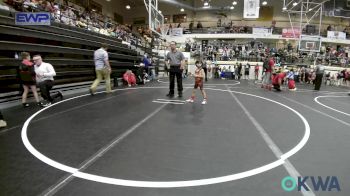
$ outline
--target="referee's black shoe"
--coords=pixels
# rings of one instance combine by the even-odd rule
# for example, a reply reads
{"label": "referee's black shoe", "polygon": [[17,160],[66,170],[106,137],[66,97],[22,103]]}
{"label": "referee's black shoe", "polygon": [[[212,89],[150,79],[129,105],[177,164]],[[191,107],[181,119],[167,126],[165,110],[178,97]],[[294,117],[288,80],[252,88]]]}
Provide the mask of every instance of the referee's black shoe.
{"label": "referee's black shoe", "polygon": [[173,98],[174,96],[174,94],[168,93],[166,96],[170,98]]}

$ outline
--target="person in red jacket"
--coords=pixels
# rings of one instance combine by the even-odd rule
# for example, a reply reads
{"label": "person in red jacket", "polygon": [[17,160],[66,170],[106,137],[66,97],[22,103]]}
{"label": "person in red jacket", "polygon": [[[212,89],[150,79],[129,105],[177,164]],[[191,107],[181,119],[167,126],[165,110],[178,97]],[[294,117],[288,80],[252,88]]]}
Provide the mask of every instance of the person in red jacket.
{"label": "person in red jacket", "polygon": [[277,90],[279,93],[281,90],[281,86],[285,77],[286,77],[286,73],[284,72],[280,73],[277,73],[272,76],[272,80],[273,88]]}
{"label": "person in red jacket", "polygon": [[123,79],[127,82],[129,87],[132,86],[136,85],[136,78],[134,72],[133,74],[131,70],[127,70],[123,75]]}

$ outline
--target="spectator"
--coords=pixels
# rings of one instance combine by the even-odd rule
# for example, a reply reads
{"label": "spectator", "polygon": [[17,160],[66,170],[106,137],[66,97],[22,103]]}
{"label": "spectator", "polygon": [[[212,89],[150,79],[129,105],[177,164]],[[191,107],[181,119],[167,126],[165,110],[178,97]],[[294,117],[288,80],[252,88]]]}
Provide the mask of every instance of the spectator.
{"label": "spectator", "polygon": [[248,62],[245,66],[245,70],[244,79],[248,79],[249,81],[249,77],[250,67],[251,67],[249,63]]}
{"label": "spectator", "polygon": [[189,30],[192,32],[194,24],[192,20],[189,25]]}
{"label": "spectator", "polygon": [[241,75],[242,71],[242,65],[240,62],[237,68],[237,72],[238,76],[237,74],[238,80],[240,80],[242,73]]}
{"label": "spectator", "polygon": [[150,58],[149,60],[148,55],[149,54],[145,53],[143,58],[142,61],[143,65],[144,63],[144,68],[147,74],[149,74]]}
{"label": "spectator", "polygon": [[332,31],[332,28],[330,24],[329,24],[327,28],[327,31]]}
{"label": "spectator", "polygon": [[265,88],[271,90],[272,86],[271,87],[271,82],[272,70],[274,69],[274,65],[275,63],[273,58],[272,56],[269,60],[265,59],[264,62],[264,63],[263,67],[265,72],[263,80],[262,88]]}
{"label": "spectator", "polygon": [[40,55],[36,55],[32,58],[35,64],[34,66],[36,75],[36,81],[40,87],[41,95],[46,102],[42,104],[43,108],[51,105],[55,98],[61,97],[60,98],[62,101],[63,97],[62,93],[58,91],[54,96],[50,96],[50,91],[52,88],[54,84],[54,76],[56,76],[56,73],[52,65],[48,63],[43,62],[41,57]]}
{"label": "spectator", "polygon": [[258,80],[259,78],[259,66],[257,63],[255,66],[255,70],[254,68],[255,72],[255,80]]}
{"label": "spectator", "polygon": [[30,54],[26,52],[22,52],[21,55],[22,59],[22,63],[20,65],[17,70],[17,78],[19,79],[20,83],[23,87],[22,102],[23,107],[28,107],[29,105],[27,102],[27,98],[29,90],[29,88],[31,89],[37,103],[40,107],[41,103],[40,104],[39,99],[36,86],[36,76],[35,69],[32,62],[30,60]]}
{"label": "spectator", "polygon": [[133,74],[131,70],[127,70],[123,75],[123,78],[127,83],[129,87],[136,85],[136,78],[134,72]]}
{"label": "spectator", "polygon": [[197,27],[198,29],[202,29],[203,27],[201,22],[199,21],[198,20]]}
{"label": "spectator", "polygon": [[325,73],[325,85],[327,85],[328,80],[330,85],[331,83],[331,74],[329,71],[326,75]]}
{"label": "spectator", "polygon": [[101,48],[100,48],[94,52],[94,59],[96,75],[96,78],[91,86],[89,90],[91,95],[94,95],[95,92],[97,87],[102,80],[105,79],[106,83],[106,93],[111,93],[111,80],[110,82],[111,67],[109,61],[107,50],[108,50],[108,46],[107,44],[103,44]]}
{"label": "spectator", "polygon": [[295,76],[294,71],[292,68],[288,73],[287,76],[288,82],[288,86],[289,90],[294,91],[296,90],[295,83],[294,78],[295,80]]}
{"label": "spectator", "polygon": [[202,64],[202,67],[204,71],[205,75],[205,80],[207,83],[208,79],[207,75],[208,75],[207,63],[208,62],[204,61],[200,64]]}

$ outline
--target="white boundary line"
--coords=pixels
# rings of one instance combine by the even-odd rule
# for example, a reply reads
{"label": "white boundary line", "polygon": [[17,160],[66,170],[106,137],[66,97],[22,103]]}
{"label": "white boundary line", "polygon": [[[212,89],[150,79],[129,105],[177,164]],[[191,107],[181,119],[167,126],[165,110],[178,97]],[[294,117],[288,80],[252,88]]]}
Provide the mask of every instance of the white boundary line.
{"label": "white boundary line", "polygon": [[[212,85],[216,86],[220,86],[233,85],[237,85],[241,83],[239,81],[235,81],[233,81],[237,83],[234,83],[220,84],[206,84],[204,86],[205,89],[206,87],[206,85],[208,86],[212,86]],[[161,79],[158,79],[157,82],[167,84],[169,84],[169,82],[162,81]],[[194,86],[194,84],[182,84],[184,85],[188,86],[186,85]]]}
{"label": "white boundary line", "polygon": [[309,92],[314,93],[327,93],[325,94],[330,93],[345,93],[347,92],[335,91],[320,91],[309,89],[298,89],[293,92],[305,93]]}
{"label": "white boundary line", "polygon": [[186,101],[173,99],[155,99],[158,101],[162,101],[175,102],[182,103],[186,103]]}
{"label": "white boundary line", "polygon": [[165,104],[163,103],[178,105],[182,105],[186,103],[179,102],[165,101],[157,101],[155,100],[151,102],[156,103],[162,103]]}
{"label": "white boundary line", "polygon": [[[300,113],[293,109],[288,106],[276,101],[263,97],[246,93],[234,91],[218,89],[209,89],[214,91],[231,92],[246,95],[258,98],[272,102],[284,107],[290,110],[296,114],[301,119],[304,124],[305,128],[305,132],[303,137],[301,141],[294,147],[286,153],[280,156],[280,158],[275,161],[270,163],[251,170],[246,171],[234,174],[224,176],[205,179],[194,180],[184,181],[140,181],[119,179],[95,175],[79,171],[79,169],[62,164],[47,157],[38,151],[33,147],[29,141],[27,134],[27,129],[32,119],[42,112],[60,103],[71,100],[79,98],[84,96],[88,96],[88,94],[75,97],[54,104],[37,112],[27,119],[23,126],[21,134],[22,140],[27,150],[40,160],[49,165],[60,170],[65,171],[72,174],[73,176],[92,181],[109,184],[125,186],[136,187],[165,188],[183,187],[198,186],[207,185],[226,182],[240,179],[259,174],[277,167],[285,163],[286,158],[287,159],[299,151],[307,142],[310,136],[310,127],[307,121]],[[153,88],[152,86],[147,88]]]}
{"label": "white boundary line", "polygon": [[[245,106],[239,100],[233,93],[234,92],[230,92],[231,95],[234,99],[239,105],[250,120],[257,130],[268,146],[272,151],[276,157],[277,158],[278,158],[283,155],[282,151],[279,148],[271,138],[266,131],[261,125],[251,114]],[[283,165],[289,174],[291,176],[295,179],[297,179],[301,175],[291,163],[288,159],[286,159],[284,164]],[[309,188],[310,192],[306,191],[303,188],[301,192],[305,196],[315,196],[315,195],[311,189],[306,183],[305,185]]]}
{"label": "white boundary line", "polygon": [[313,111],[323,115],[339,122],[347,126],[350,126],[350,123],[345,122],[345,121],[339,119],[328,114],[313,108],[314,107],[311,107],[307,105],[301,103],[297,101],[286,97],[281,95],[277,95],[285,99],[290,101],[291,102],[298,104]]}
{"label": "white boundary line", "polygon": [[325,107],[334,111],[345,115],[350,116],[350,114],[339,110],[333,108],[324,104],[323,104],[319,101],[318,100],[319,98],[330,97],[350,97],[348,96],[334,96],[328,95],[326,96],[319,96],[314,98],[314,101],[319,104]]}

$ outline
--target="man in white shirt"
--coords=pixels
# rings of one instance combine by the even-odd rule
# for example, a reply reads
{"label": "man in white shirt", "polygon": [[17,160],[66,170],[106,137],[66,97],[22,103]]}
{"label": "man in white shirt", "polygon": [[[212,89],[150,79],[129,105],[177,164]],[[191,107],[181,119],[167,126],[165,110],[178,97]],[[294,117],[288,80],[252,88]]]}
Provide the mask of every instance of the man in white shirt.
{"label": "man in white shirt", "polygon": [[93,95],[94,95],[95,92],[97,87],[102,80],[104,78],[106,81],[106,92],[109,93],[111,92],[111,83],[110,79],[111,69],[110,65],[107,51],[108,47],[107,44],[103,44],[102,47],[94,52],[94,60],[95,64],[96,78],[91,87],[90,88],[90,94]]}
{"label": "man in white shirt", "polygon": [[60,97],[62,101],[63,97],[62,92],[58,92],[52,96],[50,95],[50,91],[52,88],[54,84],[54,78],[52,77],[56,76],[56,73],[52,65],[48,63],[43,62],[41,57],[40,55],[37,55],[33,56],[34,65],[36,76],[36,81],[40,89],[41,93],[41,95],[46,102],[41,105],[44,107],[49,106],[54,100],[56,98]]}

